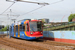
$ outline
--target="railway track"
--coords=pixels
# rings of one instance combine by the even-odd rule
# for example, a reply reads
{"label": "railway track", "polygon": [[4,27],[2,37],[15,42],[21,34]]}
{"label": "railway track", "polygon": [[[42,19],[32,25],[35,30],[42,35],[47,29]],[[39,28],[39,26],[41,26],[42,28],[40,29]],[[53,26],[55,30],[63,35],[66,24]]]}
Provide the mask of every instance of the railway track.
{"label": "railway track", "polygon": [[3,37],[4,37],[8,34],[0,34],[0,38]]}
{"label": "railway track", "polygon": [[49,50],[50,49],[39,47],[41,46],[38,46],[26,44],[21,43],[17,42],[11,41],[1,38],[0,39],[0,43],[14,48],[21,50],[26,50],[28,49],[26,48],[31,48],[27,50]]}
{"label": "railway track", "polygon": [[46,44],[54,46],[59,46],[63,47],[70,48],[74,50],[75,50],[75,44],[64,43],[60,42],[48,41],[50,40],[39,39],[43,41],[44,42],[38,42],[41,43]]}
{"label": "railway track", "polygon": [[[32,48],[28,50],[51,50],[43,47],[41,47],[36,45],[38,42],[39,44],[47,44],[48,45],[54,46],[60,48],[61,47],[62,49],[61,50],[64,48],[64,50],[65,50],[65,48],[67,48],[67,50],[75,50],[75,45],[74,44],[68,44],[68,43],[60,43],[60,42],[54,42],[54,41],[44,40],[45,39],[33,40],[33,41],[26,41],[26,40],[22,40],[22,42],[30,42],[30,43],[35,43],[35,45],[33,45],[31,44],[31,45],[25,43],[21,43],[21,41],[20,42],[17,42],[17,40],[19,41],[19,40],[21,40],[21,39],[11,38],[12,40],[8,39],[8,38],[6,39],[6,38],[2,38],[2,40],[4,40],[4,43],[3,43],[5,46],[6,44],[4,44],[4,43],[9,42],[13,43],[13,44],[10,44],[6,46],[14,47],[14,48],[19,49],[20,48],[20,50],[27,50],[27,48]],[[12,41],[12,40],[16,40],[16,41]],[[22,47],[20,47],[21,45]],[[1,40],[1,38],[0,39]],[[1,43],[1,41],[0,42]],[[2,42],[3,42],[3,41]],[[6,41],[6,42],[5,41]],[[12,45],[12,46],[11,46]],[[15,46],[14,46],[15,45]]]}

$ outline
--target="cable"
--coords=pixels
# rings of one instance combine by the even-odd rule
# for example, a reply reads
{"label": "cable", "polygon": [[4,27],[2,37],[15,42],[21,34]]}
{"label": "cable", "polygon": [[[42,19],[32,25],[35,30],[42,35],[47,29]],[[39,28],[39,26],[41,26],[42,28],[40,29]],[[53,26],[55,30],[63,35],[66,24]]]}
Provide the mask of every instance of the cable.
{"label": "cable", "polygon": [[66,15],[64,15],[61,20],[61,23],[62,21],[65,16]]}
{"label": "cable", "polygon": [[5,11],[1,13],[1,15],[11,7],[15,2],[13,2],[13,4],[8,7]]}
{"label": "cable", "polygon": [[41,7],[35,9],[28,12],[21,15],[19,16],[22,16],[32,12],[37,10],[45,6],[41,6]]}
{"label": "cable", "polygon": [[58,1],[50,4],[50,5],[53,4],[64,1],[65,0],[60,0],[62,1]]}
{"label": "cable", "polygon": [[[45,6],[46,5],[44,5],[40,7],[35,9],[23,14],[18,16],[18,17],[21,16],[25,15],[32,12],[37,10]],[[6,9],[2,14],[12,6],[15,2],[14,2],[11,6]],[[50,5],[53,4],[63,1],[63,0],[56,2],[50,4]],[[39,3],[38,2],[38,4],[39,4]]]}
{"label": "cable", "polygon": [[40,7],[35,9],[23,14],[24,15],[37,10],[43,7],[43,6]]}
{"label": "cable", "polygon": [[[24,15],[34,11],[39,9],[43,7],[44,6],[46,5],[44,5],[40,7],[28,12],[24,14],[23,15]],[[53,4],[63,1],[63,0],[59,1],[49,4],[51,5],[52,4]],[[21,15],[21,16],[22,16],[22,15]]]}

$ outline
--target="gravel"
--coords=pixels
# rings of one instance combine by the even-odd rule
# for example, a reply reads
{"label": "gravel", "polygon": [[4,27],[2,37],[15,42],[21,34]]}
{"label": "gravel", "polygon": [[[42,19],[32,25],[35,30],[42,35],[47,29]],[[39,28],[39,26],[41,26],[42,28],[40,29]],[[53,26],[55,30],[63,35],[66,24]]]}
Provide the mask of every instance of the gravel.
{"label": "gravel", "polygon": [[[46,48],[50,50],[75,50],[73,48],[65,47],[65,46],[54,46],[49,44],[43,44],[43,41],[36,41],[35,39],[34,41],[28,41],[28,40],[24,40],[24,39],[11,38],[11,39],[9,37],[5,37],[4,39],[10,40],[9,41],[19,42],[19,43],[28,44],[28,45],[32,45],[32,46],[39,46],[44,48]],[[4,47],[1,48],[4,48],[8,50],[8,48],[10,48],[10,50],[15,50],[15,49],[7,46],[7,47],[3,45],[1,45],[4,46]],[[31,48],[27,48],[27,50],[30,50]],[[39,43],[42,42],[42,43]],[[6,47],[6,48],[5,48]],[[34,50],[35,50],[35,49]]]}

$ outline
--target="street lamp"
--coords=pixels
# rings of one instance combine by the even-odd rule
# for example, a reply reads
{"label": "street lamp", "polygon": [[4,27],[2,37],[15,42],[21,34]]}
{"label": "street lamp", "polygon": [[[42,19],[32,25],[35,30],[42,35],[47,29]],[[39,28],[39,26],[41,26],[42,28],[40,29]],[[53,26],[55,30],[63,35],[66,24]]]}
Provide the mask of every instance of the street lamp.
{"label": "street lamp", "polygon": [[[8,28],[9,30],[8,22],[7,24],[7,37],[8,35]],[[9,14],[7,14],[8,19],[9,21]]]}
{"label": "street lamp", "polygon": [[5,1],[13,2],[20,1],[18,2],[23,2],[32,3],[40,5],[45,5],[43,6],[48,5],[49,5],[49,3],[45,3],[35,2],[30,1],[20,0],[7,0]]}
{"label": "street lamp", "polygon": [[[14,21],[17,19],[11,19],[11,15],[12,10],[10,8],[10,14],[7,14],[9,21],[9,38],[11,38],[11,37],[10,31],[12,30],[10,30],[11,20],[15,20]],[[18,17],[20,15],[12,15],[13,16],[17,16]]]}
{"label": "street lamp", "polygon": [[11,19],[10,18],[11,14],[11,10],[10,8],[9,20],[9,38],[11,38],[10,31]]}

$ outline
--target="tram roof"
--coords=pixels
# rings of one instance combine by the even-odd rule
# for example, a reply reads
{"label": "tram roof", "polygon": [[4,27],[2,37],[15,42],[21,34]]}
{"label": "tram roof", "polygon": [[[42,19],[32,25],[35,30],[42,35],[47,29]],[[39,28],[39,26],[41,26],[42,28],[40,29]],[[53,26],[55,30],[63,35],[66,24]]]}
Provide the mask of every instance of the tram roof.
{"label": "tram roof", "polygon": [[[23,19],[25,20],[21,20],[12,24],[13,25],[17,25],[24,24],[24,23],[27,19]],[[28,19],[30,21],[38,21],[36,20],[32,20]],[[40,20],[39,19],[39,21],[40,21]]]}
{"label": "tram roof", "polygon": [[11,25],[16,25],[25,24],[23,23],[27,20],[23,20],[16,22]]}

